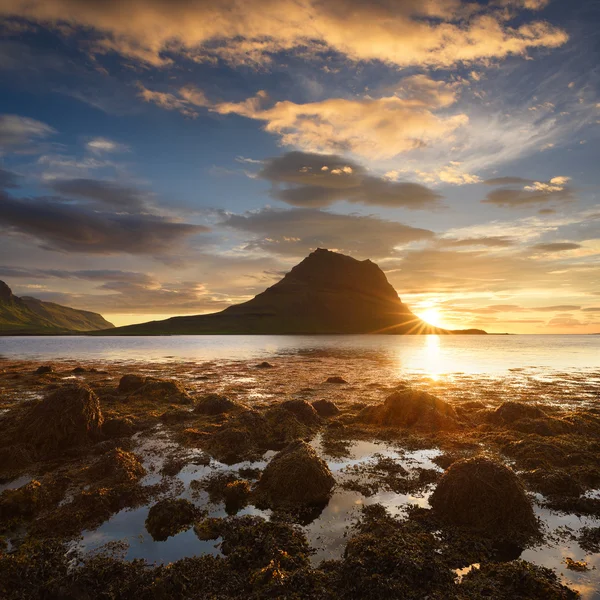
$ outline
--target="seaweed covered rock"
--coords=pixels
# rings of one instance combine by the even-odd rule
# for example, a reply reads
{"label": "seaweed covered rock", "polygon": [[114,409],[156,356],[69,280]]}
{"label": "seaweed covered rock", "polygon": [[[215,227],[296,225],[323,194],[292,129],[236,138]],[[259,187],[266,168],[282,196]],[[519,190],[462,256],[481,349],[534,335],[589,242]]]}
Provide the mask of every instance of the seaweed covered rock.
{"label": "seaweed covered rock", "polygon": [[127,437],[132,435],[135,430],[135,425],[131,418],[125,417],[115,417],[111,418],[108,418],[103,422],[102,431],[106,437],[110,438]]}
{"label": "seaweed covered rock", "polygon": [[145,384],[147,378],[145,376],[134,374],[127,374],[122,376],[119,382],[118,389],[119,393],[128,394],[134,392],[140,388]]}
{"label": "seaweed covered rock", "polygon": [[40,375],[54,373],[54,367],[50,365],[42,365],[35,370],[35,374]]}
{"label": "seaweed covered rock", "polygon": [[240,406],[237,403],[222,395],[214,393],[210,393],[203,396],[199,399],[194,408],[194,412],[201,414],[212,415],[217,415],[229,412]]}
{"label": "seaweed covered rock", "polygon": [[170,406],[159,417],[162,422],[167,423],[180,423],[190,419],[193,415],[186,409],[176,406]]}
{"label": "seaweed covered rock", "polygon": [[48,396],[41,402],[33,407],[24,415],[20,429],[20,437],[34,446],[37,452],[45,456],[73,447],[88,444],[100,438],[103,419],[98,398],[94,392],[85,384],[64,384]]}
{"label": "seaweed covered rock", "polygon": [[329,400],[323,399],[312,402],[312,406],[320,417],[329,417],[336,416],[341,412],[335,403]]}
{"label": "seaweed covered rock", "polygon": [[137,481],[147,473],[136,455],[120,448],[116,448],[106,453],[95,462],[89,469],[89,473],[93,480],[100,480],[109,478],[116,483],[132,483]]}
{"label": "seaweed covered rock", "polygon": [[33,515],[43,500],[43,491],[40,481],[33,480],[20,488],[6,490],[0,494],[0,519],[4,520],[19,517],[25,517]]}
{"label": "seaweed covered rock", "polygon": [[359,419],[367,423],[381,426],[411,428],[428,431],[449,430],[455,429],[459,426],[457,413],[452,406],[443,400],[427,392],[407,388],[395,392],[386,398],[383,404],[365,407],[358,415]]}
{"label": "seaweed covered rock", "polygon": [[538,405],[515,401],[505,401],[489,415],[490,422],[501,424],[511,424],[522,419],[542,419],[548,416]]}
{"label": "seaweed covered rock", "polygon": [[184,499],[166,499],[158,502],[150,508],[145,524],[147,530],[155,541],[164,541],[169,537],[186,530],[190,528],[194,522],[200,515],[199,509],[192,503]]}
{"label": "seaweed covered rock", "polygon": [[291,508],[324,505],[328,500],[335,484],[335,480],[325,461],[318,457],[314,449],[308,444],[302,441],[294,441],[272,459],[265,469],[256,487],[255,496],[258,505],[274,508]]}
{"label": "seaweed covered rock", "polygon": [[482,564],[479,569],[473,569],[468,574],[464,576],[460,585],[461,598],[477,600],[481,598],[492,598],[496,600],[575,600],[580,597],[579,593],[561,584],[555,572],[550,569],[521,560],[511,562]]}
{"label": "seaweed covered rock", "polygon": [[228,465],[236,464],[252,457],[256,454],[257,450],[250,434],[246,429],[233,427],[226,427],[213,434],[206,443],[206,451],[218,461]]}
{"label": "seaweed covered rock", "polygon": [[142,386],[136,389],[128,395],[128,400],[134,400],[138,399],[154,401],[167,402],[177,404],[192,404],[193,401],[183,386],[178,381],[154,378],[147,378]]}
{"label": "seaweed covered rock", "polygon": [[578,497],[584,492],[583,488],[575,478],[565,471],[558,469],[537,469],[524,473],[523,476],[532,489],[548,497],[559,495],[560,496]]}
{"label": "seaweed covered rock", "polygon": [[528,538],[538,532],[538,525],[530,502],[516,474],[505,465],[490,458],[481,456],[456,461],[447,469],[430,498],[430,503],[435,513],[442,522],[471,529],[486,536],[517,542]]}
{"label": "seaweed covered rock", "polygon": [[297,399],[285,401],[280,404],[280,407],[292,413],[298,420],[300,422],[305,425],[310,426],[318,425],[320,420],[315,408],[305,400]]}
{"label": "seaweed covered rock", "polygon": [[264,420],[266,427],[262,429],[251,430],[258,444],[265,449],[281,449],[294,440],[305,439],[309,438],[311,434],[310,428],[298,419],[294,413],[280,406],[276,406],[268,409],[264,414]]}

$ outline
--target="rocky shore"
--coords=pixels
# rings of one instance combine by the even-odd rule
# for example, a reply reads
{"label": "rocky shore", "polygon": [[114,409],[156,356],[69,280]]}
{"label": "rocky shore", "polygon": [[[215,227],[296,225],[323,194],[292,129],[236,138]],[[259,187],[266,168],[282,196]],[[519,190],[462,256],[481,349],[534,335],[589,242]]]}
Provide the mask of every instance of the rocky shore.
{"label": "rocky shore", "polygon": [[[566,377],[561,383],[515,377],[503,387],[482,381],[469,386],[378,378],[386,370],[353,369],[344,357],[314,356],[275,361],[190,364],[79,364],[69,360],[41,366],[27,361],[3,361],[0,373],[0,597],[12,598],[458,598],[593,598],[599,580],[593,571],[600,548],[600,408],[597,404],[597,384]],[[112,519],[141,514],[141,531],[154,555],[132,554],[126,532],[92,548],[91,542]],[[169,561],[168,540],[181,540],[179,559]],[[571,523],[581,518],[581,527],[554,526],[555,516]],[[543,567],[547,556],[559,557],[560,569]]]}

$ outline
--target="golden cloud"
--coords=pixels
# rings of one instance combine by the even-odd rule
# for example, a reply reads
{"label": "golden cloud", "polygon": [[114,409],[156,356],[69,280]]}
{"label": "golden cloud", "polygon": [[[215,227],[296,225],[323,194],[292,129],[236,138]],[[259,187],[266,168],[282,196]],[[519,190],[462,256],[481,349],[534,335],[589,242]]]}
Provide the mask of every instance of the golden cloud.
{"label": "golden cloud", "polygon": [[516,27],[508,26],[507,21],[519,11],[542,9],[546,0],[504,0],[486,5],[450,0],[383,0],[374,4],[358,0],[220,0],[104,0],[0,0],[0,16],[19,17],[50,26],[91,28],[98,34],[93,49],[99,53],[114,51],[131,58],[158,66],[170,63],[169,53],[181,52],[196,60],[211,60],[218,56],[235,64],[267,61],[274,52],[302,49],[306,51],[333,50],[355,61],[378,60],[399,66],[420,65],[447,67],[460,62],[473,62],[525,53],[531,48],[561,46],[569,38],[564,31],[543,21],[532,21]]}

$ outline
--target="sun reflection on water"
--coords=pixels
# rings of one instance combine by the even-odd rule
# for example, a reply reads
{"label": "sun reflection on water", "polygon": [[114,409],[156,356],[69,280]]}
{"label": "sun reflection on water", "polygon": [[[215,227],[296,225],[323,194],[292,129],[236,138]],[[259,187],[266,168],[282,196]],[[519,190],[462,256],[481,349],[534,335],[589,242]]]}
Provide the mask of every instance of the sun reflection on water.
{"label": "sun reflection on water", "polygon": [[441,375],[444,362],[440,347],[440,339],[439,335],[432,334],[430,335],[426,335],[424,358],[425,362],[424,366],[430,377],[433,381],[438,381]]}

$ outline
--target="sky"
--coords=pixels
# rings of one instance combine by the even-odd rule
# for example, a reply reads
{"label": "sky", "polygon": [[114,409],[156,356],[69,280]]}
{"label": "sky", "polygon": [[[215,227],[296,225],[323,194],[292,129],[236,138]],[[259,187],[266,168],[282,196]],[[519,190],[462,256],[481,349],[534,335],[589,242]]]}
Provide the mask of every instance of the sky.
{"label": "sky", "polygon": [[379,263],[405,303],[433,324],[451,328],[479,327],[493,333],[600,333],[600,3],[595,0],[370,0],[0,0],[0,276],[16,293],[99,312],[117,325],[215,311],[248,299],[274,283],[315,248],[322,247]]}

